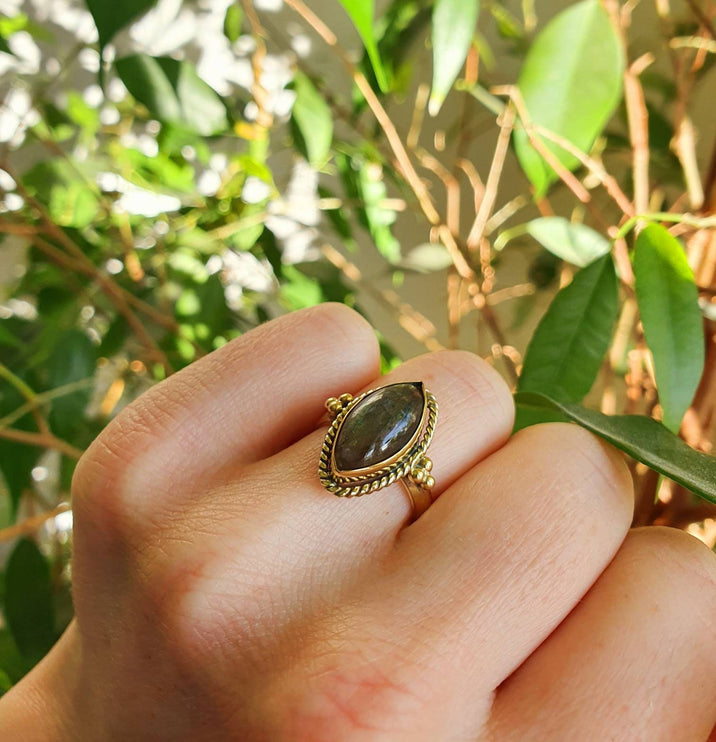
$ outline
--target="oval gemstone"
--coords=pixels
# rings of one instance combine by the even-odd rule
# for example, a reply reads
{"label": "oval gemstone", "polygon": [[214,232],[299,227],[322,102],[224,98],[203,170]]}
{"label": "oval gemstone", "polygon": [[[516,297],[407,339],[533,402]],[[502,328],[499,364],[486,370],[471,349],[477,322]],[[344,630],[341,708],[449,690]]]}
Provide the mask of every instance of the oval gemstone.
{"label": "oval gemstone", "polygon": [[352,471],[381,464],[396,454],[408,444],[420,426],[423,417],[424,403],[423,382],[389,384],[371,393],[350,411],[343,422],[335,442],[334,455],[336,470],[342,472]]}

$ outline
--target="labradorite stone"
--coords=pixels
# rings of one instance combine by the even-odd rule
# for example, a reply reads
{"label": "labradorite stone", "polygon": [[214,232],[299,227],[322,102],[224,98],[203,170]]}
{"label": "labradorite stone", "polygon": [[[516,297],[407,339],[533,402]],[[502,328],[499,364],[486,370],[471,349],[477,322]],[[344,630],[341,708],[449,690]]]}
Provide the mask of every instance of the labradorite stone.
{"label": "labradorite stone", "polygon": [[350,471],[376,465],[390,458],[406,446],[420,425],[422,419],[424,403],[423,386],[421,382],[388,385],[371,393],[349,412],[342,425],[335,443],[335,462],[337,471]]}

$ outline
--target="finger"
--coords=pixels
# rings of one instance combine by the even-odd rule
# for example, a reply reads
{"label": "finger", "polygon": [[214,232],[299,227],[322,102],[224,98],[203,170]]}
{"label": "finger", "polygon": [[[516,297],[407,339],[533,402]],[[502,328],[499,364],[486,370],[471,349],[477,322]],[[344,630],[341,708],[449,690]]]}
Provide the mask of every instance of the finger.
{"label": "finger", "polygon": [[712,623],[716,610],[716,558],[693,537],[670,529],[651,528],[632,531],[614,560],[576,609],[550,637],[498,691],[490,727],[495,740],[569,740],[586,738],[602,740],[628,739],[637,742],[704,742],[716,722],[716,636]]}
{"label": "finger", "polygon": [[89,499],[98,506],[93,515],[104,514],[109,522],[130,513],[137,522],[163,511],[178,499],[178,493],[197,487],[209,487],[228,465],[246,464],[267,457],[309,432],[322,412],[325,399],[334,388],[357,388],[376,376],[379,368],[378,346],[373,330],[359,315],[341,304],[325,304],[282,317],[252,330],[149,390],[119,415],[92,444],[79,463],[73,483],[76,511]]}
{"label": "finger", "polygon": [[[442,351],[421,356],[411,360],[361,390],[349,390],[358,394],[369,389],[404,381],[421,381],[437,398],[440,410],[434,436],[427,453],[433,462],[434,487],[432,497],[437,497],[464,472],[505,443],[513,425],[514,407],[509,389],[497,372],[477,355],[463,351]],[[262,501],[275,510],[290,510],[292,520],[299,516],[312,523],[311,532],[318,537],[325,529],[344,534],[351,530],[356,536],[371,534],[379,538],[396,533],[411,515],[410,503],[402,485],[398,482],[382,490],[357,498],[339,498],[327,492],[321,485],[317,473],[319,456],[327,426],[323,427],[266,463],[267,475],[281,480],[269,488],[274,493],[274,502]],[[289,501],[284,495],[293,487],[295,494]],[[334,396],[346,389],[336,389]]]}
{"label": "finger", "polygon": [[488,695],[546,638],[588,590],[616,552],[629,527],[633,503],[630,476],[619,454],[580,428],[565,424],[548,424],[525,429],[494,454],[459,479],[416,523],[401,533],[395,554],[394,569],[374,599],[392,633],[411,645],[420,637],[429,637],[429,650],[443,658],[444,692],[461,695],[466,710],[473,707],[475,694]]}

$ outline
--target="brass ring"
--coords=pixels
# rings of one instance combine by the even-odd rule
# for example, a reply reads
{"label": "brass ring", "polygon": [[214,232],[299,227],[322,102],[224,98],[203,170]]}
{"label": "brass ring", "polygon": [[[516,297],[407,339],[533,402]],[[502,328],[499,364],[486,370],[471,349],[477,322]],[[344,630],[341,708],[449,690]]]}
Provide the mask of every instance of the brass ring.
{"label": "brass ring", "polygon": [[432,504],[432,492],[435,482],[431,473],[432,462],[425,454],[434,434],[438,413],[437,401],[421,382],[402,382],[378,388],[355,397],[349,394],[329,398],[325,404],[332,421],[321,450],[319,465],[319,477],[324,487],[338,497],[356,497],[372,493],[400,480],[403,484],[411,504],[413,521]]}

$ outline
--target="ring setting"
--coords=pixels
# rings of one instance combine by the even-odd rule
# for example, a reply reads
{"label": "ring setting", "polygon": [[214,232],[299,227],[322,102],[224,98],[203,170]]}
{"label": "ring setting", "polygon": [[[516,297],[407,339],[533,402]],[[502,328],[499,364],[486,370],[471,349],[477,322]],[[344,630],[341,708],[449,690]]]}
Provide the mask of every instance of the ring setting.
{"label": "ring setting", "polygon": [[326,407],[332,420],[321,450],[319,465],[319,477],[324,487],[338,497],[358,497],[380,490],[399,480],[403,483],[412,505],[414,518],[421,514],[432,502],[431,490],[434,485],[432,462],[425,454],[434,434],[438,413],[438,405],[434,396],[419,381],[396,383],[374,389],[355,397],[349,394],[328,398]]}

